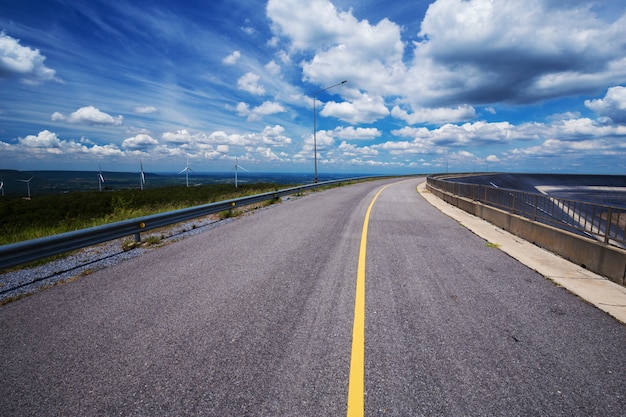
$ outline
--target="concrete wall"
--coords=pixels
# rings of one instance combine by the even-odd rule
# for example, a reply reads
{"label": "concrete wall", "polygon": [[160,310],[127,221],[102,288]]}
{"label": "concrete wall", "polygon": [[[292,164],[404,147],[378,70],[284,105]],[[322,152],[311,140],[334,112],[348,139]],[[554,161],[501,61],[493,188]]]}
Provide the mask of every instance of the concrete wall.
{"label": "concrete wall", "polygon": [[428,188],[433,194],[447,202],[469,213],[485,220],[509,232],[558,255],[593,272],[606,277],[621,285],[626,286],[625,278],[626,272],[626,251],[597,241],[573,234],[563,230],[526,219],[466,198],[452,195],[428,186]]}

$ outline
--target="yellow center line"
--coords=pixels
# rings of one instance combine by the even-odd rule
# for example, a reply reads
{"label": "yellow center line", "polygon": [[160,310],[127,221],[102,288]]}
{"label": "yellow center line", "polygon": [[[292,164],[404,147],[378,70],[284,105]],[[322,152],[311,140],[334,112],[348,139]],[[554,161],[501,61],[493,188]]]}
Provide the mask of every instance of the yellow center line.
{"label": "yellow center line", "polygon": [[372,200],[366,212],[361,237],[357,274],[353,330],[350,370],[348,391],[347,410],[347,417],[362,417],[364,414],[364,367],[365,315],[365,275],[366,255],[367,237],[370,214],[374,204],[378,197],[385,189],[394,184],[389,184],[379,190]]}

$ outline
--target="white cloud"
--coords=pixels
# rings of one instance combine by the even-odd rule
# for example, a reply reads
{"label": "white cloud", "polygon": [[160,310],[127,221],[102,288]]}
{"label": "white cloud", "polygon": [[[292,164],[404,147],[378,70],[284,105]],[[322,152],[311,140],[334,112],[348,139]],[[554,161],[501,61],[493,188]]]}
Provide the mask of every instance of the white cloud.
{"label": "white cloud", "polygon": [[507,122],[488,123],[483,121],[472,123],[466,123],[461,125],[449,124],[444,125],[435,129],[419,128],[413,128],[407,127],[392,131],[392,134],[402,137],[413,137],[415,141],[419,141],[434,146],[466,146],[471,145],[475,146],[487,143],[508,143],[514,139],[524,139],[517,132],[518,127],[514,126]]}
{"label": "white cloud", "polygon": [[176,145],[181,145],[194,143],[198,141],[198,136],[203,137],[203,134],[197,134],[193,135],[184,129],[171,132],[165,132],[160,136],[166,143]]}
{"label": "white cloud", "polygon": [[611,142],[603,139],[594,139],[574,142],[555,139],[548,139],[539,145],[526,148],[516,148],[504,154],[509,156],[554,157],[561,157],[571,155],[578,157],[589,157],[593,155],[608,155],[623,154],[624,150],[616,149]]}
{"label": "white cloud", "polygon": [[292,139],[284,134],[285,128],[279,125],[274,126],[267,126],[260,132],[256,133],[236,134],[237,133],[229,134],[223,131],[214,131],[209,134],[202,132],[191,133],[185,129],[163,133],[162,138],[164,145],[159,149],[163,153],[182,149],[188,154],[205,154],[214,152],[222,154],[227,153],[231,146],[256,147],[260,146],[267,147],[284,147],[292,144]]}
{"label": "white cloud", "polygon": [[280,66],[273,60],[264,65],[267,72],[274,76],[278,76],[280,74],[281,70]]}
{"label": "white cloud", "polygon": [[316,131],[315,140],[313,135],[311,135],[306,138],[300,151],[293,155],[294,160],[303,160],[312,159],[314,155],[315,142],[317,145],[317,150],[319,155],[323,150],[333,149],[335,142],[333,131],[322,130],[317,132]]}
{"label": "white cloud", "polygon": [[367,128],[348,126],[350,127],[339,127],[334,129],[334,135],[341,139],[354,140],[371,140],[381,136],[383,134],[376,128]]}
{"label": "white cloud", "polygon": [[250,93],[256,95],[263,95],[267,92],[264,87],[258,83],[260,79],[260,76],[251,72],[248,72],[239,79],[237,83],[239,89]]}
{"label": "white cloud", "polygon": [[287,37],[291,40],[292,47],[296,49],[306,49],[316,45],[320,47],[329,43],[336,42],[338,37],[349,36],[349,28],[357,26],[359,22],[348,12],[340,12],[336,10],[334,5],[329,1],[268,0],[267,13],[272,21],[274,31]]}
{"label": "white cloud", "polygon": [[568,141],[584,141],[589,139],[602,138],[626,138],[626,125],[607,125],[588,118],[580,118],[576,119],[572,119],[556,121],[547,127],[547,133],[544,137],[557,138]]}
{"label": "white cloud", "polygon": [[303,72],[306,80],[321,85],[328,85],[339,80],[347,78],[353,83],[374,94],[379,94],[396,79],[397,72],[402,72],[402,55],[405,48],[400,35],[402,28],[387,19],[383,19],[374,26],[365,20],[360,21],[354,17],[351,11],[340,11],[329,1],[269,0],[267,7],[267,13],[272,22],[272,27],[275,34],[287,38],[293,51],[306,50],[313,50],[317,53],[312,59],[303,63]]}
{"label": "white cloud", "polygon": [[[411,140],[388,141],[371,147],[394,155],[427,154],[433,155],[440,153],[445,149],[462,148],[455,153],[455,157],[465,160],[476,158],[475,162],[490,163],[500,162],[513,163],[524,157],[549,157],[567,155],[580,159],[597,155],[611,155],[624,154],[626,147],[623,143],[626,138],[626,126],[602,124],[587,118],[575,118],[571,119],[555,119],[548,123],[523,123],[515,126],[507,122],[488,123],[483,121],[459,125],[449,124],[433,129],[422,127],[406,127],[392,131],[393,135]],[[484,158],[474,155],[470,157],[464,153],[469,149],[492,151],[487,145],[510,145],[519,142],[532,144],[527,147],[515,147],[513,151],[503,151],[503,155],[488,154]],[[539,141],[542,145],[534,145]]]}
{"label": "white cloud", "polygon": [[240,102],[236,107],[236,110],[239,116],[246,117],[248,121],[253,121],[262,119],[264,116],[279,113],[285,112],[286,110],[282,105],[276,102],[265,101],[265,102],[258,106],[251,109],[247,103]]}
{"label": "white cloud", "polygon": [[138,106],[133,108],[133,112],[140,114],[149,114],[158,112],[157,108],[153,106]]}
{"label": "white cloud", "polygon": [[254,151],[257,155],[261,156],[265,161],[272,161],[276,162],[283,161],[283,158],[282,158],[274,152],[271,148],[267,147],[257,147]]}
{"label": "white cloud", "polygon": [[609,88],[604,98],[603,99],[589,100],[585,100],[585,106],[589,108],[602,117],[606,117],[610,119],[615,123],[626,124],[626,87],[617,86]]}
{"label": "white cloud", "polygon": [[140,133],[133,137],[125,139],[122,143],[122,148],[131,151],[145,151],[149,150],[158,145],[158,141],[149,135],[144,133]]}
{"label": "white cloud", "polygon": [[415,109],[413,113],[409,114],[406,110],[402,109],[398,106],[394,106],[391,112],[392,117],[406,121],[409,124],[427,123],[430,124],[438,124],[463,121],[470,120],[476,117],[476,113],[474,107],[467,105],[463,105],[453,108],[421,108]]}
{"label": "white cloud", "polygon": [[238,61],[241,56],[241,52],[237,50],[236,50],[222,60],[223,63],[227,65],[233,65]]}
{"label": "white cloud", "polygon": [[350,101],[345,101],[338,103],[331,101],[325,104],[319,115],[327,117],[334,117],[352,124],[367,123],[372,123],[389,115],[389,111],[385,105],[383,98],[379,96],[371,97],[366,94],[359,94],[356,98]]}
{"label": "white cloud", "polygon": [[[472,114],[469,106],[506,102],[530,103],[552,98],[591,92],[609,83],[620,84],[626,77],[626,60],[622,52],[626,47],[626,13],[606,17],[596,13],[595,3],[590,1],[567,2],[467,0],[438,0],[431,3],[421,25],[418,41],[405,45],[401,38],[401,27],[386,19],[374,24],[356,18],[351,10],[341,11],[329,1],[269,0],[267,10],[274,34],[288,42],[293,55],[302,50],[314,55],[301,63],[305,80],[323,86],[345,78],[371,96],[402,97],[401,101],[413,109],[412,115],[408,108],[406,118],[433,123],[447,116],[449,122],[468,120]],[[403,61],[404,54],[413,52],[412,62]],[[442,111],[449,107],[458,112]]]}
{"label": "white cloud", "polygon": [[41,54],[39,50],[20,45],[20,41],[11,37],[3,31],[0,34],[0,78],[15,76],[19,77],[22,82],[35,85],[45,81],[62,81],[56,75],[55,70],[46,67],[44,63],[46,57]]}
{"label": "white cloud", "polygon": [[439,0],[431,4],[421,25],[420,41],[416,43],[413,65],[403,87],[426,98],[423,102],[456,103],[533,102],[557,96],[569,95],[591,90],[603,85],[609,80],[623,80],[626,75],[622,52],[626,44],[626,14],[608,24],[593,13],[590,2],[552,2],[550,7],[544,2],[495,1],[487,0]]}
{"label": "white cloud", "polygon": [[108,144],[104,145],[95,145],[89,149],[88,147],[88,152],[93,155],[100,157],[106,157],[123,156],[125,155],[116,145],[112,144]]}
{"label": "white cloud", "polygon": [[290,138],[284,135],[285,128],[279,125],[272,126],[274,127],[266,126],[260,135],[252,136],[261,140],[263,144],[267,145],[276,146],[284,146],[289,144],[292,142]]}
{"label": "white cloud", "polygon": [[245,25],[241,27],[241,30],[245,32],[246,34],[251,35],[255,34],[256,33],[256,29],[252,26],[251,27],[251,23],[250,19],[246,19],[245,21]]}
{"label": "white cloud", "polygon": [[64,142],[60,140],[56,134],[47,130],[39,132],[38,136],[29,135],[24,138],[20,138],[19,141],[20,144],[30,148],[61,148],[64,146]]}
{"label": "white cloud", "polygon": [[61,121],[76,124],[80,124],[110,126],[117,126],[123,124],[123,116],[120,115],[115,117],[103,112],[92,106],[87,106],[79,109],[67,116],[59,112],[52,113],[51,121]]}
{"label": "white cloud", "polygon": [[228,153],[230,149],[228,145],[217,145],[215,149],[216,149],[216,151],[222,154],[226,154]]}
{"label": "white cloud", "polygon": [[338,147],[339,150],[342,151],[343,156],[348,157],[362,156],[371,157],[377,156],[380,152],[378,150],[368,146],[362,147],[358,147],[352,144],[346,143],[348,142],[343,141]]}
{"label": "white cloud", "polygon": [[[6,149],[14,153],[14,156],[20,154],[27,149],[29,155],[35,157],[44,157],[52,155],[56,155],[60,157],[69,157],[75,155],[121,156],[123,153],[118,147],[112,144],[102,145],[91,145],[92,141],[83,138],[78,142],[70,140],[63,140],[59,138],[57,134],[44,129],[36,135],[29,135],[23,138],[18,138],[18,145],[13,145]],[[1,141],[0,144],[5,144]]]}
{"label": "white cloud", "polygon": [[563,120],[567,120],[580,118],[581,116],[580,112],[562,112],[564,113],[559,113],[553,114],[547,117],[548,120],[556,121]]}

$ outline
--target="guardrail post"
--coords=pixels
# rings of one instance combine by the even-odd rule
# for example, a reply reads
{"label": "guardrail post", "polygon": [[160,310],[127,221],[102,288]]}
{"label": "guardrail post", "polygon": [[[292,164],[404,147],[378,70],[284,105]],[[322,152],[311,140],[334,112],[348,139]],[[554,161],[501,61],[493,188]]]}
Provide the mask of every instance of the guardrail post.
{"label": "guardrail post", "polygon": [[[136,232],[134,236],[134,239],[135,243],[140,243],[141,241],[141,237],[140,232]],[[140,222],[138,225],[140,229],[144,229],[146,226],[144,222]]]}

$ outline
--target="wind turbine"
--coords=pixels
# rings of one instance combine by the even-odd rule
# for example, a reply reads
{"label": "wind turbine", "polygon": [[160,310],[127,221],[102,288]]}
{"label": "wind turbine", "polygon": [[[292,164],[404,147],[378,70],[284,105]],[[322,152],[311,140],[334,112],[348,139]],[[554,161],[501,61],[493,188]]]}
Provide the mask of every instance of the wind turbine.
{"label": "wind turbine", "polygon": [[140,169],[141,167],[140,174],[140,189],[143,190],[145,182],[145,178],[142,161],[140,158]]}
{"label": "wind turbine", "polygon": [[184,172],[185,172],[186,178],[186,186],[189,187],[188,175],[189,171],[194,172],[189,166],[189,161],[187,157],[187,160],[186,167],[177,174],[180,174]]}
{"label": "wind turbine", "polygon": [[236,156],[236,162],[234,167],[235,175],[235,186],[237,189],[238,185],[238,169],[242,169],[244,171],[249,172],[248,170],[238,164],[238,159]]}
{"label": "wind turbine", "polygon": [[101,167],[101,163],[99,166],[98,180],[99,190],[101,193],[102,189],[102,183],[106,182],[105,181],[104,176],[103,178]]}
{"label": "wind turbine", "polygon": [[27,199],[30,200],[31,198],[30,186],[30,182],[34,177],[34,175],[27,180],[22,179],[18,179],[18,181],[25,182],[27,185],[27,195],[28,195]]}

